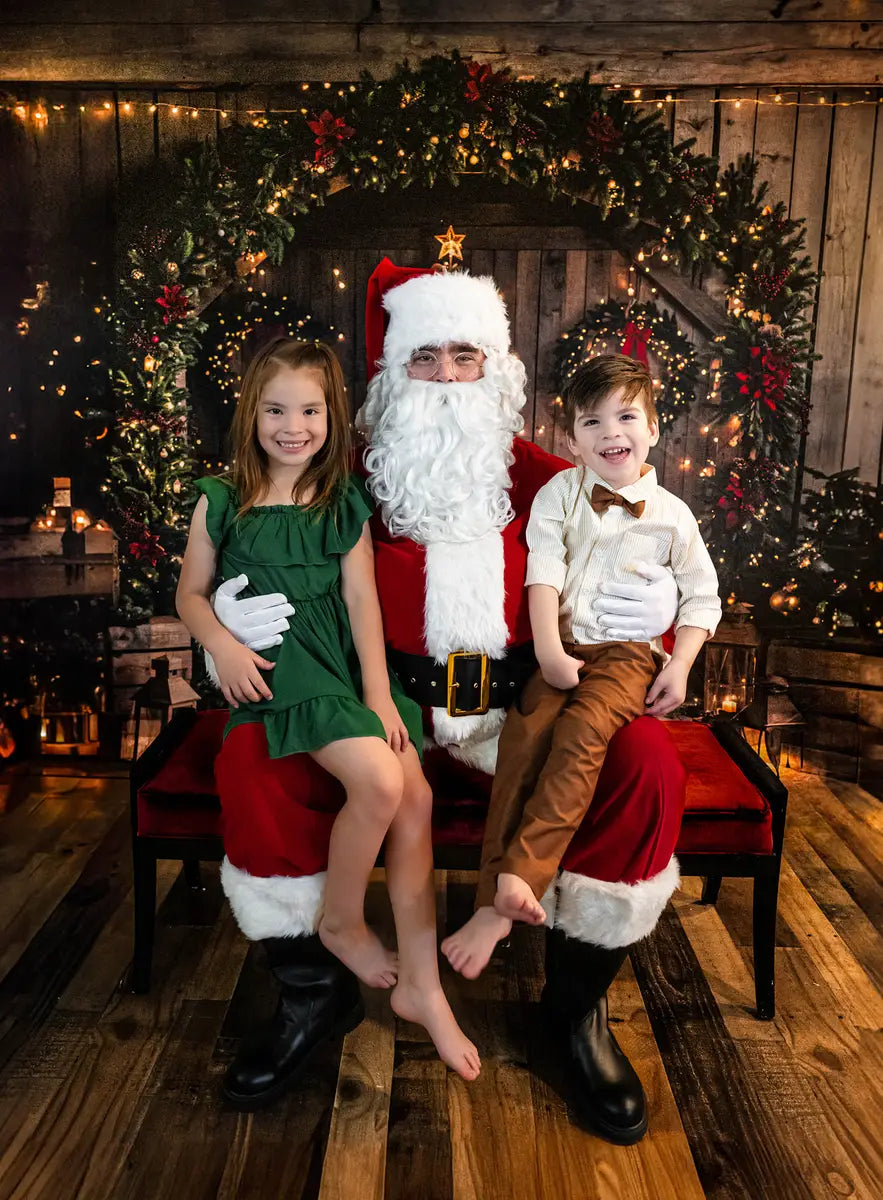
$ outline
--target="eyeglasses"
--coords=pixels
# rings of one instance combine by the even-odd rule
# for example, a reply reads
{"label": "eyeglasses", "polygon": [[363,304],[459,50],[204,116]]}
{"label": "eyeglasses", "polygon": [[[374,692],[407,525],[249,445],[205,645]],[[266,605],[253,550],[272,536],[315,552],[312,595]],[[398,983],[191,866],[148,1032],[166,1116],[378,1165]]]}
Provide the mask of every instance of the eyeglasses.
{"label": "eyeglasses", "polygon": [[452,356],[440,355],[428,350],[420,350],[413,354],[406,365],[414,378],[431,380],[439,371],[443,364],[450,362],[455,379],[463,381],[477,380],[481,374],[484,358],[482,352],[478,350],[461,351]]}

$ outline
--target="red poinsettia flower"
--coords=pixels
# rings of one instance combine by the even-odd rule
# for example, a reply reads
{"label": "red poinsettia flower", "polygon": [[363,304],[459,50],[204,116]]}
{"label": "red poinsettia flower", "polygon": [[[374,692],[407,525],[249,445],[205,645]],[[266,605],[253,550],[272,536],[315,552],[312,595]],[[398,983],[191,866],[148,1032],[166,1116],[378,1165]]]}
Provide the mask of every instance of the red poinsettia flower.
{"label": "red poinsettia flower", "polygon": [[748,370],[735,372],[735,377],[740,383],[739,394],[749,396],[754,400],[761,400],[772,411],[776,411],[778,401],[782,399],[787,382],[790,377],[791,368],[790,359],[781,369],[768,367],[768,361],[771,357],[772,352],[763,353],[762,347],[756,345],[748,348],[751,361]]}
{"label": "red poinsettia flower", "polygon": [[742,505],[744,495],[739,474],[731,473],[727,487],[724,493],[718,500],[718,506],[726,511],[725,524],[727,529],[731,529],[741,523]]}
{"label": "red poinsettia flower", "polygon": [[152,533],[146,528],[138,536],[137,540],[130,541],[128,547],[129,553],[134,559],[146,559],[153,567],[166,555],[165,549],[160,543],[159,536]]}
{"label": "red poinsettia flower", "polygon": [[495,73],[489,65],[471,61],[466,64],[467,74],[467,79],[464,91],[465,98],[470,103],[487,102],[492,96],[504,83],[506,76],[505,72]]}
{"label": "red poinsettia flower", "polygon": [[188,316],[190,304],[189,299],[180,284],[169,286],[164,286],[162,296],[156,298],[156,303],[165,310],[163,317],[163,323],[167,325],[174,321],[184,320]]}
{"label": "red poinsettia flower", "polygon": [[790,379],[793,365],[789,355],[768,350],[761,359],[764,372],[763,380],[765,392],[765,403],[775,412],[777,403],[782,401]]}
{"label": "red poinsettia flower", "polygon": [[596,162],[618,148],[623,139],[623,134],[616,126],[609,114],[594,111],[590,116],[587,123],[585,132],[587,157]]}
{"label": "red poinsettia flower", "polygon": [[329,110],[324,110],[319,116],[307,121],[308,126],[315,135],[316,150],[315,155],[315,161],[319,163],[332,156],[339,145],[353,136],[355,132],[354,128],[348,126],[343,118],[334,116]]}

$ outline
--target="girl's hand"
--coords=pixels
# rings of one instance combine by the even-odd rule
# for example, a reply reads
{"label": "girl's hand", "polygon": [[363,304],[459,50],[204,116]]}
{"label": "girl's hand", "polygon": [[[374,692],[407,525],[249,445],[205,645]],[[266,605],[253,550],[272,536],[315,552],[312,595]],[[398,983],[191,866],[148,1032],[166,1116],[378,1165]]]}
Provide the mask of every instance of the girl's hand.
{"label": "girl's hand", "polygon": [[410,739],[407,729],[390,694],[379,698],[365,699],[365,703],[377,714],[383,725],[388,744],[393,751],[402,752],[407,748]]}
{"label": "girl's hand", "polygon": [[562,690],[569,690],[577,686],[579,682],[579,669],[582,665],[582,660],[568,654],[562,649],[561,655],[541,661],[539,665],[543,679],[550,686]]}
{"label": "girl's hand", "polygon": [[668,714],[682,704],[686,695],[689,666],[672,658],[667,665],[661,670],[648,691],[645,702],[647,715],[660,716]]}
{"label": "girl's hand", "polygon": [[237,641],[231,636],[211,649],[221,690],[231,708],[238,708],[240,702],[256,702],[263,699],[272,700],[272,693],[260,674],[259,669],[272,670],[275,665]]}

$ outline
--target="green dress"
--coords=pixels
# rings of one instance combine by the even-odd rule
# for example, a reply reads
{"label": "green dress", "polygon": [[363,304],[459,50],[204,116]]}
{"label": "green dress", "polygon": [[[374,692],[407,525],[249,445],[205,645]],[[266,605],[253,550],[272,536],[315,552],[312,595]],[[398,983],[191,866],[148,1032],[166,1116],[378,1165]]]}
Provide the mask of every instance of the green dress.
{"label": "green dress", "polygon": [[[262,721],[266,728],[270,758],[316,750],[342,738],[377,736],[386,740],[381,720],[362,700],[361,671],[341,590],[341,558],[356,545],[373,505],[360,478],[349,476],[335,505],[319,514],[292,504],[254,507],[237,519],[238,501],[233,487],[222,478],[206,477],[196,482],[209,501],[206,520],[209,537],[217,550],[219,574],[226,580],[245,573],[249,586],[239,594],[239,599],[275,592],[283,593],[296,609],[281,645],[259,652],[277,666],[262,673],[273,694],[273,700],[243,704],[232,710],[225,734],[238,724]],[[391,671],[390,682],[393,699],[419,753],[422,748],[421,708],[405,696]]]}

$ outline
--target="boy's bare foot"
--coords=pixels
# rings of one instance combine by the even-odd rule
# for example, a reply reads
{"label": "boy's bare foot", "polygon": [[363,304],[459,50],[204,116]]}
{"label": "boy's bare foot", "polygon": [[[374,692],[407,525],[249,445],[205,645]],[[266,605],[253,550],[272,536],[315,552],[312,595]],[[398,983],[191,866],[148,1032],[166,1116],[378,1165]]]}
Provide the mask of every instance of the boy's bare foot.
{"label": "boy's bare foot", "polygon": [[428,991],[414,984],[400,981],[391,993],[391,1005],[396,1014],[403,1019],[422,1025],[429,1034],[442,1060],[465,1080],[470,1081],[476,1079],[480,1072],[481,1064],[477,1049],[461,1030],[441,988],[437,983]]}
{"label": "boy's bare foot", "polygon": [[511,932],[512,921],[498,913],[493,906],[480,907],[462,928],[442,942],[441,949],[453,968],[470,980],[477,978],[487,965],[496,944]]}
{"label": "boy's bare foot", "polygon": [[517,875],[506,873],[500,873],[497,878],[497,887],[494,903],[494,910],[503,917],[536,925],[544,924],[546,917],[545,912],[529,885]]}
{"label": "boy's bare foot", "polygon": [[385,948],[375,934],[365,925],[353,928],[336,927],[331,929],[324,919],[319,925],[318,932],[321,943],[358,977],[362,982],[371,987],[390,988],[396,984],[398,964],[397,956]]}

